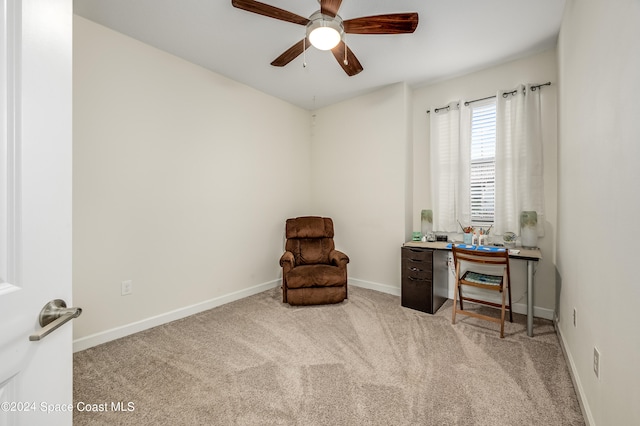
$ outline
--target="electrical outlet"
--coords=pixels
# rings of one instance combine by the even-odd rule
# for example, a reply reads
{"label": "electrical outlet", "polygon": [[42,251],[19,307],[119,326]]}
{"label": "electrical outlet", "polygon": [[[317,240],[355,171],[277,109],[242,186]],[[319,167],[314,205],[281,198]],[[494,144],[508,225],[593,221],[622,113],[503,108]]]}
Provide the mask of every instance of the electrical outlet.
{"label": "electrical outlet", "polygon": [[573,308],[573,326],[576,327],[577,327],[577,309],[575,308]]}
{"label": "electrical outlet", "polygon": [[597,348],[595,347],[594,346],[593,361],[593,369],[595,374],[598,379],[599,377],[599,373],[600,367],[599,363],[600,359],[600,354]]}
{"label": "electrical outlet", "polygon": [[132,294],[133,290],[133,285],[132,280],[126,280],[121,282],[121,295],[123,296]]}

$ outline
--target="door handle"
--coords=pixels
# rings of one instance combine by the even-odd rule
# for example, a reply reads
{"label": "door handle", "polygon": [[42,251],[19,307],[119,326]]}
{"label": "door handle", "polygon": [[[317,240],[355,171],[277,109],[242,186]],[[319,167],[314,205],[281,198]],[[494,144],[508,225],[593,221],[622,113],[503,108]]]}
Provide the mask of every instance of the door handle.
{"label": "door handle", "polygon": [[72,319],[79,317],[82,312],[82,308],[67,308],[65,300],[56,299],[47,303],[40,312],[39,319],[39,323],[44,328],[29,337],[29,341],[37,341],[41,340],[53,331]]}

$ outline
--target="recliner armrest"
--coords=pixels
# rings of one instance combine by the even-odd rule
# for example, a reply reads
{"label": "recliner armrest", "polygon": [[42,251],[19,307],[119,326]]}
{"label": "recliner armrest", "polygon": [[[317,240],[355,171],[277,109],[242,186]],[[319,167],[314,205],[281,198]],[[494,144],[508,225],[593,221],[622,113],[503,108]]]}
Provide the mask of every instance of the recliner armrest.
{"label": "recliner armrest", "polygon": [[295,265],[295,258],[292,252],[288,251],[285,251],[281,257],[279,262],[281,267],[286,271],[284,272],[291,270]]}
{"label": "recliner armrest", "polygon": [[329,259],[331,264],[342,268],[346,266],[349,262],[349,257],[344,253],[340,251],[333,249],[329,254]]}

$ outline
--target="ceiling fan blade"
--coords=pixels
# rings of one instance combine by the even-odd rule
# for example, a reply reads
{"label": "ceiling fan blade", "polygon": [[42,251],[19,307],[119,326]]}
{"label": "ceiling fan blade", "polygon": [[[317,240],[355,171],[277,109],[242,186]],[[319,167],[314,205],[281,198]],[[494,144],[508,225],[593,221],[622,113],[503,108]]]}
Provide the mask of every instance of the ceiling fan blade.
{"label": "ceiling fan blade", "polygon": [[[363,68],[359,61],[348,46],[347,47],[342,40],[337,46],[331,49],[334,56],[340,65],[343,69],[349,76],[353,76],[361,72]],[[347,54],[347,61],[345,64],[345,47]]]}
{"label": "ceiling fan blade", "polygon": [[343,22],[345,32],[353,34],[390,34],[413,33],[418,25],[418,13],[397,13],[395,14],[390,14],[364,17],[347,20]]}
{"label": "ceiling fan blade", "polygon": [[342,0],[321,0],[321,13],[328,16],[335,17],[337,14],[339,9],[342,2]]}
{"label": "ceiling fan blade", "polygon": [[265,16],[301,25],[307,25],[310,21],[308,19],[285,10],[253,0],[232,0],[232,5],[237,8]]}
{"label": "ceiling fan blade", "polygon": [[306,50],[310,45],[309,39],[303,39],[288,49],[272,62],[271,65],[281,67],[285,66]]}

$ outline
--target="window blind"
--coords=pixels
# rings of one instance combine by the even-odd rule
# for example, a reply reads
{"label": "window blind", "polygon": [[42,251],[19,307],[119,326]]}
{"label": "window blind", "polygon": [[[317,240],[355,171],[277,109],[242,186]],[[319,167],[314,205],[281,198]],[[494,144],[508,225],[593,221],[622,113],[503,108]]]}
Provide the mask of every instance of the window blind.
{"label": "window blind", "polygon": [[470,181],[471,215],[472,223],[490,223],[494,222],[495,204],[495,163],[496,141],[496,105],[494,100],[471,107],[471,160]]}

